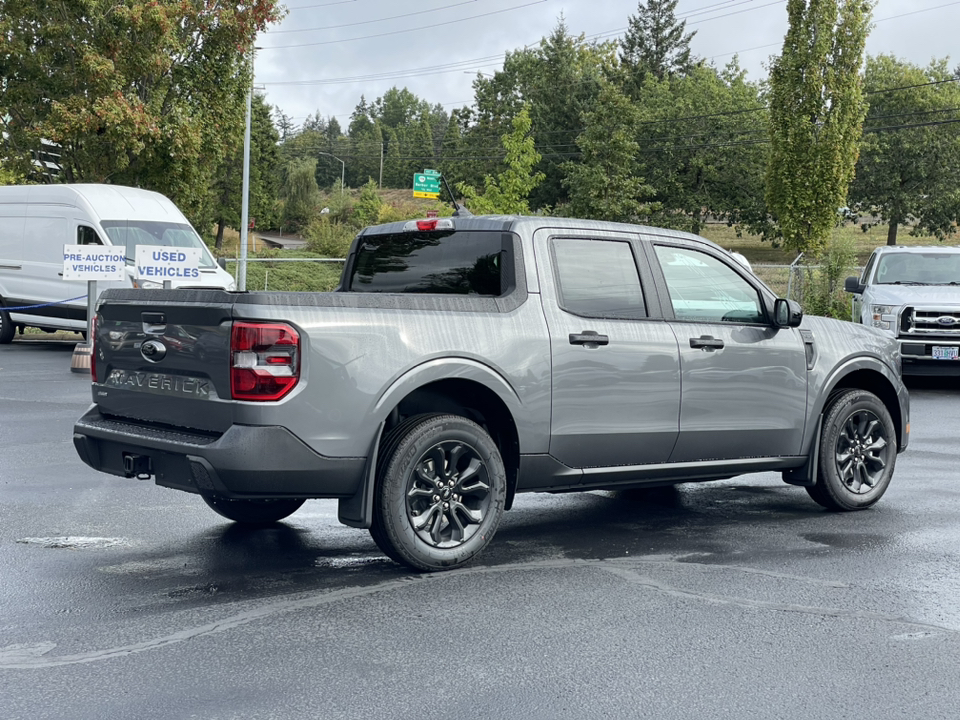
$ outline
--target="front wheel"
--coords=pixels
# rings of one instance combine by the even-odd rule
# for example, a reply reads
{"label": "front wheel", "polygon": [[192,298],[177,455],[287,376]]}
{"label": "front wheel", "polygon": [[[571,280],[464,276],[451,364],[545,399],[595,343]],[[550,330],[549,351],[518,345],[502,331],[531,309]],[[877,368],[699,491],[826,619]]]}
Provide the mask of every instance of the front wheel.
{"label": "front wheel", "polygon": [[238,523],[252,525],[264,525],[274,523],[296,512],[304,503],[305,499],[246,499],[234,500],[212,495],[202,495],[203,499],[209,507],[222,516]]}
{"label": "front wheel", "polygon": [[817,483],[806,490],[813,500],[825,508],[836,511],[858,510],[873,506],[882,496],[891,482],[897,455],[897,441],[895,428],[891,416],[879,398],[867,391],[853,389],[838,393],[827,408],[821,430]]}
{"label": "front wheel", "polygon": [[499,450],[487,432],[474,422],[456,415],[425,415],[405,421],[385,439],[379,464],[371,534],[380,548],[392,559],[422,571],[451,569],[467,563],[488,545],[497,529],[503,514],[506,494],[506,474]]}

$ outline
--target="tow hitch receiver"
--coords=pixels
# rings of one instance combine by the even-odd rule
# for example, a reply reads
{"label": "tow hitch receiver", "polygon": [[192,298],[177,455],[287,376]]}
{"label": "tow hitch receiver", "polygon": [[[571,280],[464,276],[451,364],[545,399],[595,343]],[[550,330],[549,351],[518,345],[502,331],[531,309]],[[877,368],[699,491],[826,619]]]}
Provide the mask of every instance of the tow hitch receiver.
{"label": "tow hitch receiver", "polygon": [[123,457],[124,476],[128,478],[136,478],[142,480],[148,480],[153,474],[150,457],[124,452]]}

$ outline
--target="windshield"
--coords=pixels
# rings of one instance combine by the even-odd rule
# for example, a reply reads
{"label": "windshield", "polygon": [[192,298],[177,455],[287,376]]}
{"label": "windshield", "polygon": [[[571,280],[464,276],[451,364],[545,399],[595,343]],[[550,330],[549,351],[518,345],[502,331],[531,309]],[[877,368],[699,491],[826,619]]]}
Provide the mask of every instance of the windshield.
{"label": "windshield", "polygon": [[896,252],[887,254],[881,257],[877,267],[876,280],[877,284],[916,284],[929,285],[960,284],[960,253],[931,252],[921,253]]}
{"label": "windshield", "polygon": [[125,255],[127,263],[132,265],[135,261],[137,245],[193,248],[201,248],[200,267],[210,269],[215,268],[216,264],[202,240],[189,224],[160,221],[128,220],[105,220],[100,223],[113,245],[126,247]]}

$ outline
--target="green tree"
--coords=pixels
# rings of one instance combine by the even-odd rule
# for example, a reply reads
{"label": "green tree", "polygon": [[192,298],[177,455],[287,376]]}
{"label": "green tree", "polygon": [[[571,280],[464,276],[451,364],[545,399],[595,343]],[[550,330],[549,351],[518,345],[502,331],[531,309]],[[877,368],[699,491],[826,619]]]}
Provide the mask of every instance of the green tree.
{"label": "green tree", "polygon": [[[278,226],[279,173],[278,131],[271,120],[271,108],[260,93],[252,97],[249,191],[249,216],[255,218],[258,228],[273,228]],[[212,218],[217,227],[215,245],[217,249],[222,249],[224,230],[228,225],[239,229],[242,204],[242,184],[243,158],[242,139],[225,160],[215,177],[212,190],[216,199]]]}
{"label": "green tree", "polygon": [[531,127],[529,111],[525,107],[513,120],[513,130],[501,138],[506,155],[505,160],[506,168],[495,178],[488,175],[484,180],[484,186],[482,194],[469,184],[461,183],[457,186],[464,198],[469,209],[479,214],[526,214],[530,212],[528,197],[533,189],[543,180],[544,174],[533,170],[540,159],[540,154],[535,150],[533,137],[529,135]]}
{"label": "green tree", "polygon": [[874,224],[887,223],[887,245],[896,245],[899,226],[910,223],[914,232],[935,235],[941,239],[955,232],[960,215],[960,126],[951,121],[960,105],[960,83],[949,81],[957,76],[949,71],[946,59],[933,61],[925,69],[889,55],[881,55],[867,58],[864,88],[868,94],[869,108],[865,125],[871,131],[864,134],[860,157],[850,195],[851,207],[876,219],[864,222],[864,230]]}
{"label": "green tree", "polygon": [[859,71],[870,20],[871,3],[864,0],[788,0],[789,25],[781,55],[774,60],[770,74],[770,129],[771,149],[767,171],[766,198],[788,248],[818,254],[824,249],[839,208],[845,204],[848,188],[853,177],[866,108]]}
{"label": "green tree", "polygon": [[584,112],[582,121],[586,128],[576,141],[582,153],[581,162],[571,162],[566,165],[567,175],[564,181],[571,199],[568,205],[563,206],[564,212],[576,217],[623,222],[635,222],[640,216],[649,214],[653,208],[644,200],[653,196],[654,188],[644,183],[637,160],[640,147],[635,138],[638,119],[638,109],[613,83],[607,82],[602,87],[594,107]]}
{"label": "green tree", "polygon": [[284,224],[294,230],[305,228],[314,217],[319,196],[319,191],[315,180],[316,168],[316,161],[312,159],[290,160],[283,172],[283,181],[281,189],[281,193],[284,203],[283,218]]}
{"label": "green tree", "polygon": [[630,15],[627,30],[620,44],[620,58],[627,80],[627,90],[633,95],[639,89],[647,75],[652,75],[660,80],[670,77],[689,73],[695,63],[691,56],[690,43],[696,32],[685,33],[685,21],[676,20],[675,10],[679,0],[648,0],[638,4],[637,15]]}
{"label": "green tree", "polygon": [[161,2],[154,0],[0,0],[0,78],[0,122],[7,137],[7,153],[22,173],[29,174],[45,139],[60,145],[60,179],[69,182],[111,182],[154,189],[172,198],[199,227],[210,218],[211,178],[242,132],[245,98],[250,79],[249,63],[242,49],[251,47],[255,35],[277,19],[276,0],[253,0],[243,3],[211,3],[204,0]]}
{"label": "green tree", "polygon": [[376,180],[370,179],[361,189],[360,196],[354,206],[354,218],[359,227],[363,227],[377,223],[383,202],[379,194]]}
{"label": "green tree", "polygon": [[696,65],[686,75],[660,80],[649,74],[640,89],[636,104],[640,110],[637,139],[645,178],[656,190],[655,198],[663,208],[651,219],[657,224],[677,227],[696,233],[701,232],[707,216],[723,219],[735,226],[745,226],[754,231],[763,229],[767,214],[764,198],[764,177],[767,160],[767,112],[757,85],[748,81],[735,58],[721,72],[708,65]]}
{"label": "green tree", "polygon": [[[614,43],[588,43],[584,37],[570,35],[562,16],[552,33],[541,40],[539,47],[507,53],[503,69],[492,78],[478,77],[474,82],[477,110],[473,125],[463,138],[464,155],[485,157],[496,156],[495,144],[503,133],[511,131],[512,121],[522,107],[528,107],[532,125],[532,135],[537,138],[537,150],[542,154],[536,170],[544,174],[544,180],[531,192],[530,205],[537,210],[564,203],[569,198],[562,181],[566,174],[563,164],[570,156],[581,128],[580,119],[584,111],[592,107],[599,92],[601,82],[614,74],[616,65],[616,47]],[[482,160],[475,163],[479,174],[496,174],[502,170],[502,163],[492,159],[485,164]]]}

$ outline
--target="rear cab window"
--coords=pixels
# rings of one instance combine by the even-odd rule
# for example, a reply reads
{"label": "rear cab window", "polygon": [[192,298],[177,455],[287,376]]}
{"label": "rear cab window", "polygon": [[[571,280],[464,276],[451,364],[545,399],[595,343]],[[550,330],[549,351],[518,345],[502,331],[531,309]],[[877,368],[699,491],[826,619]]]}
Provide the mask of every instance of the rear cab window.
{"label": "rear cab window", "polygon": [[343,289],[354,293],[390,293],[456,295],[467,295],[497,298],[507,295],[514,287],[511,257],[514,235],[498,231],[465,231],[450,230],[439,232],[409,232],[390,234],[374,234],[362,237],[357,246]]}

